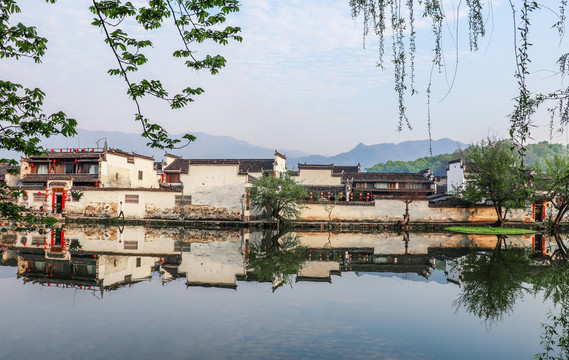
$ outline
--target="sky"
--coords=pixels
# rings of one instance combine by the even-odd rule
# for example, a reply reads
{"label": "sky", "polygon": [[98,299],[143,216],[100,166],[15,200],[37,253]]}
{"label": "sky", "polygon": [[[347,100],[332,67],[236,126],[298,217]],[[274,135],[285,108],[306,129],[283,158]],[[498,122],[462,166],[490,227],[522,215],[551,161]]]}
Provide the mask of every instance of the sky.
{"label": "sky", "polygon": [[[149,35],[127,24],[125,32],[150,38],[155,45],[148,53],[149,63],[143,67],[139,78],[161,79],[166,85],[177,91],[187,86],[201,87],[206,91],[184,109],[172,110],[165,104],[151,99],[142,100],[142,112],[174,134],[200,131],[215,135],[228,135],[263,147],[303,151],[314,154],[332,155],[347,151],[358,144],[397,143],[404,141],[428,138],[426,92],[431,71],[433,42],[430,25],[418,16],[417,29],[416,88],[419,94],[406,98],[407,113],[413,128],[397,132],[398,106],[394,85],[389,36],[384,71],[375,66],[378,60],[377,36],[369,36],[363,48],[362,18],[352,18],[348,0],[242,0],[240,13],[229,15],[227,24],[241,27],[244,40],[224,47],[195,45],[198,54],[223,54],[227,59],[227,66],[216,75],[190,70],[169,55],[180,46],[174,27],[169,26]],[[115,67],[113,55],[100,30],[90,25],[93,17],[84,1],[61,0],[51,5],[42,0],[21,1],[22,14],[11,20],[36,25],[39,34],[49,39],[48,50],[41,64],[25,59],[0,61],[0,78],[43,89],[47,93],[44,109],[51,112],[61,110],[78,121],[78,128],[136,133],[142,129],[134,120],[135,104],[128,98],[124,81],[106,74],[107,69]],[[512,110],[516,89],[512,16],[509,2],[493,0],[487,18],[487,35],[481,42],[479,52],[469,52],[465,9],[456,10],[456,3],[447,0],[445,7],[451,15],[444,31],[445,69],[432,75],[431,115],[433,139],[448,138],[467,143],[476,142],[489,135],[508,137],[508,115]],[[563,85],[563,79],[554,75],[557,59],[567,44],[551,26],[557,19],[551,11],[541,10],[532,14],[532,57],[530,86],[537,91],[547,92]],[[550,140],[549,116],[543,110],[536,114],[532,141]],[[567,131],[553,134],[552,141],[567,144],[569,140]]]}

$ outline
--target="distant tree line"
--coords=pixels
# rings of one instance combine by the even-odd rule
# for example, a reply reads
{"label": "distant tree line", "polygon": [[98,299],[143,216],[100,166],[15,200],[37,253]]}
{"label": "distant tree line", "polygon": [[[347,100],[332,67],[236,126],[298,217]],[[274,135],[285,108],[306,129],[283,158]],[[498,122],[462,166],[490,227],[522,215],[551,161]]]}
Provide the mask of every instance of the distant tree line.
{"label": "distant tree line", "polygon": [[[448,162],[461,157],[458,150],[452,153],[445,153],[433,156],[422,157],[418,159],[410,161],[388,161],[384,163],[379,163],[365,169],[369,172],[393,172],[414,173],[424,169],[430,168],[433,172],[435,176],[441,176],[446,175],[446,169]],[[525,163],[527,167],[545,166],[546,160],[552,160],[555,155],[568,155],[569,151],[567,146],[559,144],[551,144],[546,141],[527,145],[525,155]]]}

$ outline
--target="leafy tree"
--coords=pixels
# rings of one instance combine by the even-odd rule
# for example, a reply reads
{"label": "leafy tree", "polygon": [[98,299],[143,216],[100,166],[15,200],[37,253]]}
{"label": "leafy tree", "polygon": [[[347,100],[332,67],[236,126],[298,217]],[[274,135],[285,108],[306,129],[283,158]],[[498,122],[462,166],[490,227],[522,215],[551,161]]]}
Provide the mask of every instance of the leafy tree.
{"label": "leafy tree", "polygon": [[[188,69],[207,69],[214,75],[225,65],[225,59],[219,55],[198,59],[192,47],[209,40],[224,46],[230,40],[242,41],[239,27],[220,27],[225,21],[228,14],[239,10],[238,0],[149,0],[138,7],[129,2],[118,0],[92,1],[91,11],[95,16],[92,24],[102,29],[104,38],[117,62],[117,68],[108,70],[109,75],[121,77],[127,83],[127,94],[134,102],[136,107],[135,120],[142,124],[142,136],[148,139],[148,146],[163,148],[173,148],[182,140],[170,138],[164,128],[146,118],[141,109],[141,99],[148,95],[168,102],[172,109],[178,109],[193,101],[193,97],[203,92],[201,88],[187,87],[178,94],[170,95],[159,80],[145,79],[135,82],[132,77],[148,60],[142,51],[153,44],[150,40],[136,38],[127,34],[123,29],[140,27],[140,33],[155,30],[169,22],[180,36],[181,43],[180,48],[173,51],[173,57],[183,59]],[[16,151],[27,156],[41,154],[43,150],[39,145],[42,138],[56,135],[75,136],[77,122],[61,111],[47,115],[42,109],[45,93],[37,88],[29,88],[21,84],[0,80],[0,148]],[[21,23],[11,24],[11,16],[21,12],[16,0],[2,0],[0,4],[0,58],[30,59],[39,64],[47,49],[48,40],[38,34],[35,27]],[[0,189],[0,215],[17,219],[22,209],[11,202],[23,193],[2,185]],[[187,133],[183,138],[189,141],[196,139]],[[14,160],[0,159],[0,162],[16,164]],[[45,0],[51,4],[56,0]]]}
{"label": "leafy tree", "polygon": [[503,226],[509,209],[523,207],[529,197],[530,190],[527,184],[527,178],[525,172],[521,169],[519,157],[510,142],[503,140],[489,138],[477,144],[473,144],[462,153],[466,168],[465,183],[460,195],[467,200],[478,203],[483,202],[491,204],[495,209],[497,216],[496,226]]}
{"label": "leafy tree", "polygon": [[546,160],[544,168],[536,167],[537,174],[534,178],[537,191],[544,195],[547,199],[551,200],[552,205],[558,211],[552,222],[553,226],[558,227],[563,218],[569,209],[569,157],[556,155],[552,160]]}
{"label": "leafy tree", "polygon": [[252,208],[262,213],[266,219],[277,219],[277,226],[279,226],[283,220],[287,220],[295,218],[300,215],[300,210],[303,199],[306,195],[306,189],[292,178],[289,173],[284,172],[276,176],[266,175],[256,180],[250,190],[250,196]]}

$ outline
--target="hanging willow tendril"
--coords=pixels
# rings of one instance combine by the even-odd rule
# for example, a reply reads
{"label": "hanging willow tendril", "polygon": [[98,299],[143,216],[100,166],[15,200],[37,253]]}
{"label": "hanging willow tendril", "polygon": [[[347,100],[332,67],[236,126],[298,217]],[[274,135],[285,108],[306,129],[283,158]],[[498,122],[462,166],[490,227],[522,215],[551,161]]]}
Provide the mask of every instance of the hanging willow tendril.
{"label": "hanging willow tendril", "polygon": [[[430,22],[434,45],[432,49],[433,65],[426,90],[427,102],[427,122],[430,140],[431,138],[431,113],[430,109],[431,97],[432,74],[435,67],[440,73],[444,67],[443,38],[443,23],[447,16],[441,0],[405,0],[403,7],[400,0],[349,0],[353,18],[362,16],[364,23],[363,28],[364,48],[371,30],[377,35],[379,52],[378,67],[384,68],[384,59],[386,55],[386,12],[390,13],[392,61],[394,74],[394,87],[398,97],[399,116],[396,130],[401,131],[405,128],[412,129],[411,123],[407,117],[405,103],[406,96],[416,94],[415,75],[415,58],[417,49],[415,25],[416,19],[415,15],[418,10],[422,18]],[[558,132],[569,125],[569,87],[556,90],[546,94],[533,94],[528,85],[530,59],[529,52],[531,45],[529,40],[531,29],[530,17],[533,12],[545,8],[558,16],[554,25],[561,39],[565,32],[566,9],[568,0],[558,0],[559,6],[556,11],[533,0],[509,0],[513,18],[515,65],[515,77],[519,92],[514,101],[514,108],[509,117],[511,138],[523,154],[533,126],[532,116],[539,105],[545,102],[551,102],[552,106],[548,109],[550,116],[550,136],[553,135],[555,124],[559,124]],[[454,14],[459,19],[466,6],[468,25],[468,38],[470,51],[478,51],[481,37],[486,36],[485,19],[485,11],[491,16],[492,6],[490,0],[466,0],[460,3]],[[562,77],[569,74],[569,54],[564,54],[558,59],[559,73]],[[457,48],[459,40],[457,36],[455,40]]]}

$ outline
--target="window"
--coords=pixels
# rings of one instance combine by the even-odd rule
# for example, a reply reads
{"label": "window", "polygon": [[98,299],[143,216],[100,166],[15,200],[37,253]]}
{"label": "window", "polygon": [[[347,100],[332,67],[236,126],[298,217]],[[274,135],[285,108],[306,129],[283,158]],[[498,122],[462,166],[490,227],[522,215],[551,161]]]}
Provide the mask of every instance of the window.
{"label": "window", "polygon": [[40,194],[36,193],[33,193],[33,201],[36,202],[41,202],[45,200],[46,199],[45,194],[41,193]]}
{"label": "window", "polygon": [[88,173],[91,174],[98,174],[98,164],[89,164],[87,165],[88,169]]}
{"label": "window", "polygon": [[137,268],[141,267],[141,258],[139,257],[137,258],[136,259],[136,266]]}
{"label": "window", "polygon": [[389,183],[388,186],[389,189],[396,189],[396,183]]}
{"label": "window", "polygon": [[191,203],[191,195],[175,195],[175,205],[182,205],[182,201],[184,205],[190,205]]}
{"label": "window", "polygon": [[365,188],[365,183],[356,183],[356,189],[360,189]]}
{"label": "window", "polygon": [[138,171],[138,180],[143,180],[143,171]]}
{"label": "window", "polygon": [[125,203],[139,204],[139,195],[125,195]]}
{"label": "window", "polygon": [[375,183],[374,186],[375,188],[380,189],[388,189],[388,183]]}
{"label": "window", "polygon": [[166,173],[165,180],[166,183],[180,183],[180,174],[178,173]]}
{"label": "window", "polygon": [[406,189],[424,189],[423,184],[419,183],[410,183],[406,184]]}
{"label": "window", "polygon": [[124,249],[127,250],[138,250],[138,241],[124,241]]}
{"label": "window", "polygon": [[72,164],[65,164],[64,167],[64,173],[66,174],[70,174],[74,173],[74,165]]}
{"label": "window", "polygon": [[42,164],[37,167],[37,174],[48,174],[48,165],[46,164]]}

